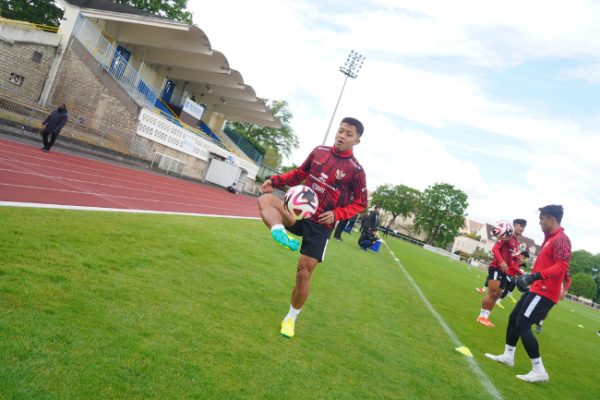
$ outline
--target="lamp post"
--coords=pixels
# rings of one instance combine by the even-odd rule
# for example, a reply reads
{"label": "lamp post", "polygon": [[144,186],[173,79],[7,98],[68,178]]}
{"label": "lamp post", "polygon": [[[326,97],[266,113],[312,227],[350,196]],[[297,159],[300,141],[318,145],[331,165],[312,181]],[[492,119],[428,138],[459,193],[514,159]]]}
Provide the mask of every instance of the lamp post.
{"label": "lamp post", "polygon": [[358,53],[352,50],[347,59],[344,65],[340,67],[340,71],[345,75],[344,83],[341,91],[329,125],[326,132],[323,142],[323,145],[325,145],[327,140],[328,135],[336,113],[348,78],[349,77],[354,79],[357,78],[359,72],[366,58]]}

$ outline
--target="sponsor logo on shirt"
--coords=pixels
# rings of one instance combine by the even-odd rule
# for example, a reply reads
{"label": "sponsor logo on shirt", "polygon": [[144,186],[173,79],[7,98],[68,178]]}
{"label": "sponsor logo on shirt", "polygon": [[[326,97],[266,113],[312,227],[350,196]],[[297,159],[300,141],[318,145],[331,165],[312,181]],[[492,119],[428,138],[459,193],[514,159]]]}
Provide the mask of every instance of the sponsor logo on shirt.
{"label": "sponsor logo on shirt", "polygon": [[325,193],[325,189],[324,188],[319,186],[315,183],[312,184],[312,189],[316,191],[318,191],[322,193]]}

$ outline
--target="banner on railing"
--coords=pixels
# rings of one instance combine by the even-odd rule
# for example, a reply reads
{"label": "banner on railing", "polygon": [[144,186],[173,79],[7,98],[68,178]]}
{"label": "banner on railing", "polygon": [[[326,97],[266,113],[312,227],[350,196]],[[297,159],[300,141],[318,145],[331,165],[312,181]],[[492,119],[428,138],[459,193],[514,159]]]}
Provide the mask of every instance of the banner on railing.
{"label": "banner on railing", "polygon": [[137,131],[138,135],[162,144],[168,147],[208,162],[210,153],[216,154],[226,159],[228,163],[236,165],[241,167],[248,171],[248,178],[255,179],[258,167],[218,146],[178,126],[159,116],[144,109],[141,109],[140,120]]}
{"label": "banner on railing", "polygon": [[205,107],[197,104],[187,97],[183,107],[183,111],[186,112],[197,119],[197,120],[201,120],[205,110]]}

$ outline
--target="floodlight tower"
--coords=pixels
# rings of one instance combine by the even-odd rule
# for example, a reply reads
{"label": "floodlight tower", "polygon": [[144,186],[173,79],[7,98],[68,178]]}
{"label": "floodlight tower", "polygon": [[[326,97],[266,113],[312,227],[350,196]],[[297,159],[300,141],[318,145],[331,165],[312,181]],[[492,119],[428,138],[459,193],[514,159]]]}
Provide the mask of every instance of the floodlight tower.
{"label": "floodlight tower", "polygon": [[347,59],[344,65],[340,67],[340,71],[345,75],[344,83],[339,97],[331,119],[330,123],[327,129],[326,134],[324,138],[323,145],[325,145],[332,124],[347,81],[348,77],[356,79],[361,68],[366,58],[358,53],[352,50]]}

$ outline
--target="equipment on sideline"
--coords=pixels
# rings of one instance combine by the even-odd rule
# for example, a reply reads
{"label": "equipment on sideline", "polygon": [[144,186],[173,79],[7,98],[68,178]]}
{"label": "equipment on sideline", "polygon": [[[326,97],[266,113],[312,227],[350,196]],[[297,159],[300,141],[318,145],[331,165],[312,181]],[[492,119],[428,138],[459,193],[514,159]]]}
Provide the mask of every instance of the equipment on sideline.
{"label": "equipment on sideline", "polygon": [[510,239],[513,235],[514,229],[511,223],[504,220],[496,222],[493,228],[492,233],[497,240],[501,241],[505,241]]}
{"label": "equipment on sideline", "polygon": [[284,209],[293,219],[300,220],[310,218],[316,211],[318,207],[318,198],[316,193],[311,188],[302,185],[298,185],[289,189],[284,198]]}

